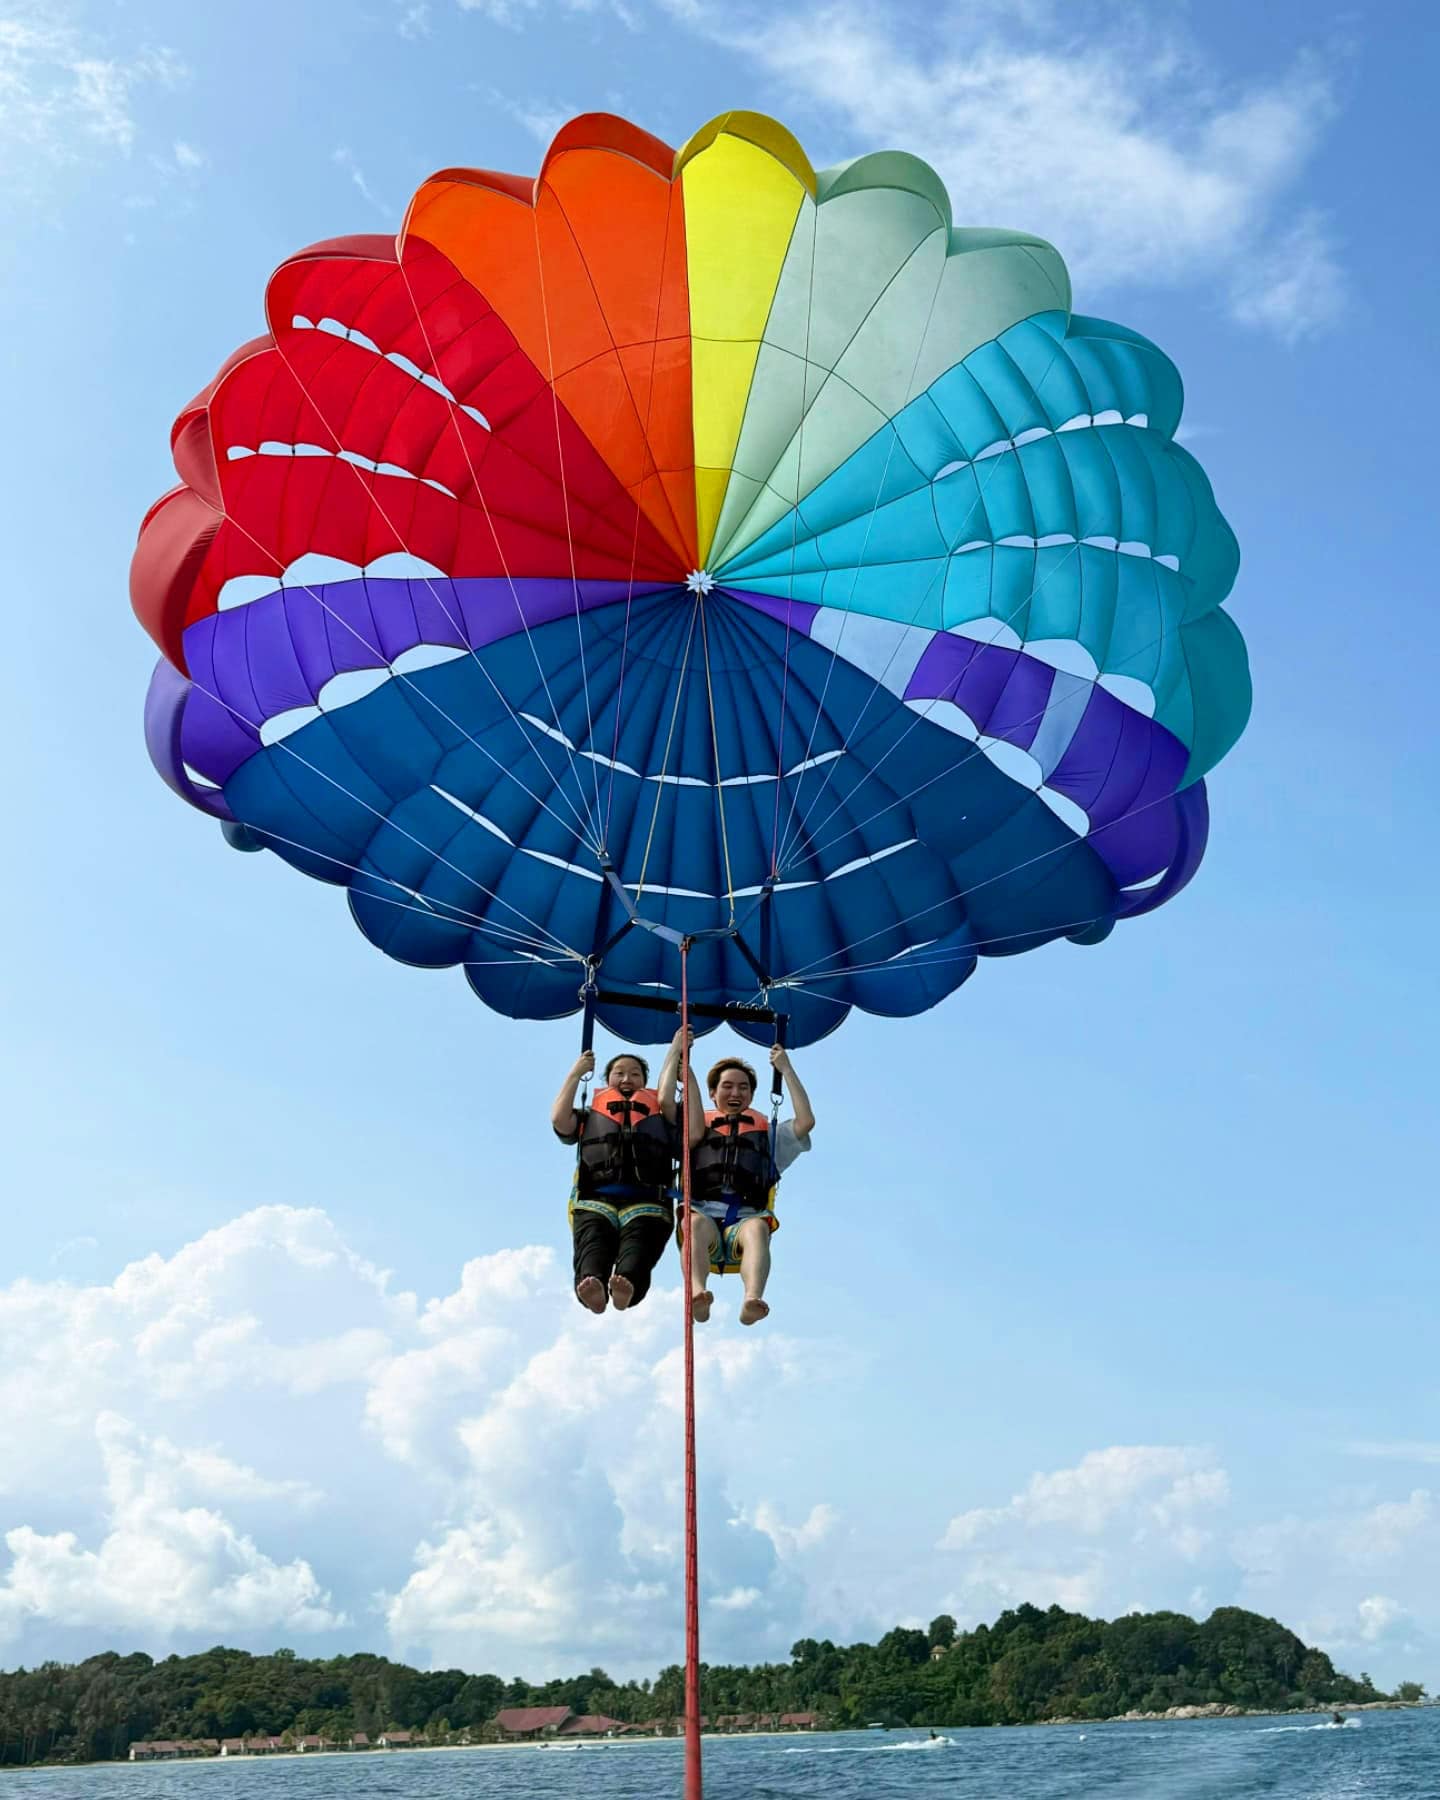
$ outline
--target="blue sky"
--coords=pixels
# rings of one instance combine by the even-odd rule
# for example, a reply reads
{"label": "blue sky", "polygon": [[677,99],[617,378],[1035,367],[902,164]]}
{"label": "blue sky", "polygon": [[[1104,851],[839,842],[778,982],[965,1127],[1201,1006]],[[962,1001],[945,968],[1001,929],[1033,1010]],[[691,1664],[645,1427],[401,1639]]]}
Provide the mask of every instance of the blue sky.
{"label": "blue sky", "polygon": [[735,104],[783,117],[819,164],[898,144],[942,170],[960,221],[1041,232],[1067,256],[1078,305],[1154,335],[1187,380],[1186,440],[1208,470],[1244,553],[1231,608],[1251,647],[1257,703],[1249,733],[1212,780],[1212,848],[1190,890],[1093,951],[1066,945],[988,967],[939,1011],[901,1025],[858,1017],[803,1059],[820,1120],[815,1152],[789,1179],[768,1325],[742,1335],[724,1304],[704,1348],[703,1441],[709,1655],[771,1657],[801,1634],[864,1635],[947,1608],[968,1624],[1022,1598],[1095,1610],[1244,1603],[1281,1616],[1353,1669],[1440,1682],[1440,1330],[1435,1323],[1434,810],[1422,737],[1431,723],[1435,255],[1423,171],[1434,163],[1435,24],[1424,7],[1239,6],[715,7],[701,0],[33,6],[0,0],[8,544],[6,998],[3,1262],[0,1289],[0,1660],[208,1643],[358,1648],[536,1675],[591,1665],[644,1673],[679,1655],[675,1293],[623,1320],[583,1316],[565,1292],[564,1163],[543,1123],[575,1033],[491,1017],[459,978],[389,964],[351,928],[339,897],[263,858],[236,858],[152,776],[139,729],[152,648],[127,609],[125,575],[139,517],[168,482],[172,415],[259,323],[265,276],[314,239],[391,228],[424,175],[457,162],[532,170],[554,125],[581,109],[620,110],[674,142]]}

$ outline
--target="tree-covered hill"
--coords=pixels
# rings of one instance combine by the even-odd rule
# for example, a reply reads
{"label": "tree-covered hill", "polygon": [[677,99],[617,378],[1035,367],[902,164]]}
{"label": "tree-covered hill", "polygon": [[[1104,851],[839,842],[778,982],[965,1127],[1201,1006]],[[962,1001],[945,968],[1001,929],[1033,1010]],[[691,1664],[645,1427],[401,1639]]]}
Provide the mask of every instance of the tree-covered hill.
{"label": "tree-covered hill", "polygon": [[[704,1668],[701,1704],[709,1715],[813,1711],[836,1727],[872,1722],[955,1726],[1024,1723],[1065,1716],[1091,1719],[1190,1704],[1218,1703],[1275,1710],[1381,1698],[1365,1674],[1354,1680],[1276,1621],[1236,1608],[1220,1608],[1202,1623],[1176,1613],[1133,1614],[1107,1622],[1026,1604],[966,1634],[943,1614],[926,1631],[898,1626],[872,1645],[801,1639],[786,1664]],[[0,1674],[0,1765],[122,1758],[132,1740],[203,1739],[290,1731],[339,1738],[391,1729],[477,1735],[501,1706],[556,1705],[634,1722],[681,1713],[684,1676],[672,1665],[652,1681],[617,1683],[603,1672],[540,1684],[457,1670],[419,1671],[368,1653],[309,1661],[284,1648],[264,1657],[220,1646],[200,1654],[154,1661],[147,1655],[106,1652],[77,1665],[50,1664]]]}

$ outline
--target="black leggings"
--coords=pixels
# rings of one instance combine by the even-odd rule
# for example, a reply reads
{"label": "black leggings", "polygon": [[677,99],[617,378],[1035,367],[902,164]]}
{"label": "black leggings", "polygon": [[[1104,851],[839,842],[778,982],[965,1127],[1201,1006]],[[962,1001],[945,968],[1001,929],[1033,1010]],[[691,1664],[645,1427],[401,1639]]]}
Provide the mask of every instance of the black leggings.
{"label": "black leggings", "polygon": [[619,1228],[603,1214],[577,1208],[573,1216],[575,1286],[591,1275],[607,1286],[612,1273],[626,1277],[633,1287],[632,1306],[638,1304],[649,1290],[652,1274],[674,1229],[673,1217],[641,1216]]}

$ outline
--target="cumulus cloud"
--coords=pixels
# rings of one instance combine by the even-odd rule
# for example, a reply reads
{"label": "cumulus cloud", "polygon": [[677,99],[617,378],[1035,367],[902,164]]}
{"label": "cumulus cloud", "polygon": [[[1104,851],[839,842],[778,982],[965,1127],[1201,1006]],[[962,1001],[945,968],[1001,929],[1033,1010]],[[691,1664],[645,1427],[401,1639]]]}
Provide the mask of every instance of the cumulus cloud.
{"label": "cumulus cloud", "polygon": [[1124,1611],[1138,1605],[1180,1605],[1195,1591],[1197,1570],[1214,1577],[1200,1559],[1216,1554],[1216,1529],[1229,1502],[1229,1477],[1208,1449],[1185,1446],[1114,1446],[1088,1453],[1074,1466],[1037,1474],[1004,1505],[973,1508],[952,1517],[939,1546],[962,1557],[957,1603],[968,1616],[979,1617],[1024,1600],[1088,1611]]}
{"label": "cumulus cloud", "polygon": [[831,1536],[839,1516],[836,1508],[827,1502],[817,1503],[799,1526],[791,1527],[782,1522],[776,1507],[767,1501],[760,1501],[749,1516],[755,1527],[769,1537],[781,1555],[789,1557],[816,1548]]}
{"label": "cumulus cloud", "polygon": [[1356,1609],[1359,1621],[1359,1635],[1368,1642],[1376,1642],[1392,1630],[1395,1625],[1406,1617],[1405,1609],[1396,1601],[1384,1595],[1376,1594],[1365,1597],[1360,1601]]}
{"label": "cumulus cloud", "polygon": [[1294,342],[1334,325],[1344,309],[1344,282],[1330,225],[1316,209],[1294,210],[1297,186],[1338,109],[1334,74],[1309,54],[1268,80],[1242,87],[1224,83],[1174,23],[1144,22],[1132,8],[991,5],[952,7],[899,33],[888,19],[845,0],[758,12],[696,0],[666,0],[672,15],[751,61],[773,83],[780,103],[825,121],[844,120],[844,152],[902,147],[931,162],[948,184],[958,223],[1008,226],[1036,232],[1054,242],[1068,261],[1081,300],[1120,285],[1200,282],[1225,297],[1235,318]]}
{"label": "cumulus cloud", "polygon": [[[0,1454],[0,1631],[17,1661],[110,1641],[162,1651],[229,1639],[256,1649],[303,1634],[316,1649],[384,1648],[417,1661],[543,1675],[602,1662],[616,1674],[652,1674],[681,1641],[680,1293],[664,1286],[629,1316],[594,1318],[574,1305],[563,1260],[549,1247],[504,1248],[464,1264],[451,1290],[423,1300],[399,1291],[317,1209],[263,1206],[169,1253],[138,1258],[108,1282],[18,1281],[0,1291],[0,1434],[26,1454]],[[701,1564],[708,1653],[717,1660],[783,1657],[797,1635],[852,1637],[946,1609],[969,1623],[1026,1600],[1096,1612],[1241,1603],[1283,1619],[1339,1657],[1396,1677],[1413,1673],[1440,1609],[1440,1505],[1423,1485],[1261,1524],[1236,1522],[1231,1478],[1216,1453],[1189,1445],[1109,1446],[1000,1490],[958,1496],[937,1558],[906,1548],[942,1533],[929,1493],[894,1496],[892,1528],[868,1538],[846,1519],[867,1485],[805,1435],[835,1411],[826,1386],[848,1380],[854,1353],[841,1345],[736,1331],[728,1285],[699,1344]],[[821,1492],[806,1491],[807,1464],[827,1471]]]}
{"label": "cumulus cloud", "polygon": [[93,1421],[105,1410],[202,1424],[223,1395],[250,1405],[261,1396],[308,1396],[359,1381],[390,1348],[392,1331],[410,1329],[416,1307],[409,1296],[391,1296],[385,1276],[347,1248],[325,1213],[273,1205],[257,1209],[191,1242],[168,1258],[155,1253],[126,1266],[110,1285],[20,1281],[0,1292],[0,1417],[28,1455],[0,1458],[0,1496],[34,1490],[73,1491],[87,1478],[93,1457]]}
{"label": "cumulus cloud", "polygon": [[[391,1647],[416,1658],[544,1672],[577,1660],[647,1673],[678,1628],[680,1539],[678,1291],[662,1291],[625,1319],[595,1319],[574,1306],[566,1274],[550,1247],[503,1249],[466,1263],[453,1290],[421,1303],[348,1247],[328,1216],[317,1210],[267,1205],[174,1251],[137,1259],[106,1284],[20,1281],[0,1291],[0,1419],[28,1455],[0,1459],[0,1625],[29,1659],[44,1654],[64,1628],[162,1647],[222,1631],[262,1648],[279,1633],[350,1633],[341,1641],[370,1645],[389,1626]],[[837,1364],[832,1347],[736,1338],[732,1319],[701,1346],[702,1416],[709,1442],[701,1508],[719,1608],[715,1640],[737,1654],[783,1653],[804,1622],[803,1590],[786,1558],[824,1538],[829,1509],[818,1505],[790,1529],[772,1507],[753,1523],[730,1491],[738,1469],[751,1475],[738,1440],[725,1431],[738,1399],[766,1393],[780,1422],[799,1385],[811,1392]]]}
{"label": "cumulus cloud", "polygon": [[86,1549],[73,1531],[44,1534],[22,1525],[4,1533],[12,1561],[0,1584],[0,1636],[18,1637],[28,1619],[170,1639],[177,1634],[262,1629],[305,1633],[344,1624],[305,1560],[275,1561],[215,1507],[196,1504],[197,1499],[260,1499],[312,1504],[321,1497],[302,1483],[270,1480],[212,1450],[180,1450],[163,1439],[148,1439],[119,1415],[106,1412],[96,1420],[109,1524],[96,1550]]}
{"label": "cumulus cloud", "polygon": [[1075,1467],[1033,1475],[1029,1483],[1003,1507],[972,1509],[953,1518],[941,1542],[941,1549],[962,1549],[988,1538],[1006,1525],[1057,1526],[1093,1537],[1122,1517],[1143,1528],[1149,1524],[1172,1533],[1188,1525],[1195,1514],[1224,1504],[1228,1496],[1228,1479],[1224,1470],[1213,1466],[1210,1452],[1184,1447],[1117,1446],[1088,1453]]}
{"label": "cumulus cloud", "polygon": [[[389,1602],[386,1619],[397,1645],[420,1645],[443,1660],[504,1664],[540,1653],[584,1655],[613,1667],[635,1667],[638,1645],[673,1641],[679,1622],[681,1472],[676,1454],[681,1394],[679,1358],[674,1347],[678,1292],[661,1290],[618,1331],[612,1322],[574,1313],[560,1332],[475,1403],[454,1429],[463,1460],[452,1467],[451,1522],[418,1546],[413,1572]],[[803,1620],[802,1595],[771,1537],[726,1496],[725,1470],[712,1465],[702,1488],[702,1539],[711,1549],[704,1559],[705,1603],[720,1611],[711,1650],[761,1655],[787,1649]],[[699,1410],[708,1445],[721,1447],[734,1393],[753,1392],[761,1365],[775,1394],[815,1371],[802,1350],[777,1333],[763,1346],[710,1338],[698,1346]],[[731,1631],[726,1615],[744,1621]]]}

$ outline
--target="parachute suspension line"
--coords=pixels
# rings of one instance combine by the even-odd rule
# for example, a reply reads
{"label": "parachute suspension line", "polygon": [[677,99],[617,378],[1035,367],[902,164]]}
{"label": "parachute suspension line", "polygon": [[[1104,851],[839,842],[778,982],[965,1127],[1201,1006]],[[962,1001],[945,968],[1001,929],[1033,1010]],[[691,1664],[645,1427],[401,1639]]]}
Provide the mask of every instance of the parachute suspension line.
{"label": "parachute suspension line", "polygon": [[694,630],[701,597],[697,594],[694,598],[689,629],[687,633],[684,654],[676,683],[675,696],[662,761],[660,776],[656,783],[656,795],[637,884],[636,902],[637,907],[644,890],[647,869],[655,835],[659,812],[666,790],[666,776],[694,637]]}
{"label": "parachute suspension line", "polygon": [[[565,749],[571,774],[575,781],[580,803],[584,806],[583,780],[578,769],[578,759],[561,724],[559,712],[545,671],[535,645],[532,631],[523,606],[489,506],[471,450],[452,407],[450,420],[456,441],[464,457],[471,481],[492,538],[492,542],[530,650],[535,669],[548,704],[558,740]],[[425,349],[431,375],[436,379],[441,379],[439,363],[426,322],[421,312],[402,254],[398,266]],[[436,594],[438,603],[463,640],[464,634]],[[490,680],[489,673],[475,648],[469,653]],[[590,823],[603,848],[603,840],[600,836],[598,822]],[[454,593],[454,576],[447,578]],[[434,582],[427,578],[433,596]],[[576,811],[577,824],[581,821],[581,814]],[[521,721],[511,711],[516,723]],[[509,708],[503,693],[500,697]]]}
{"label": "parachute suspension line", "polygon": [[[822,717],[829,686],[835,668],[849,615],[847,605],[835,642],[831,648],[831,654],[815,715],[808,737],[803,762],[809,762],[813,752],[815,735]],[[906,387],[906,405],[910,401],[914,384],[945,276],[946,258],[942,256],[924,326],[919,336]],[[898,434],[894,429],[892,416],[890,435],[885,461],[882,467],[874,503],[871,509],[859,555],[861,565],[885,489],[889,468]],[[787,816],[783,836],[788,843],[795,823],[795,815],[801,787],[797,784]],[[798,501],[792,527],[792,536],[798,532]],[[850,597],[852,597],[859,573],[859,565],[851,585]],[[778,866],[783,866],[785,859],[783,849],[776,860]],[[792,542],[792,603],[793,599],[793,569],[795,550]],[[804,822],[803,817],[798,828],[803,831]],[[824,780],[829,780],[829,767]]]}
{"label": "parachute suspension line", "polygon": [[[551,393],[557,455],[577,631],[577,641],[587,724],[587,749],[594,750],[594,722],[590,694],[574,542],[561,428],[553,344],[547,292],[543,268],[538,206],[540,182],[537,178],[532,216],[548,369],[548,383]],[[601,809],[597,766],[592,754],[591,770],[595,809],[594,820],[596,833],[600,831]]]}
{"label": "parachute suspension line", "polygon": [[[868,768],[843,800],[836,802],[810,833],[812,840],[811,847],[802,855],[793,854],[799,847],[799,835],[791,845],[792,853],[784,861],[784,871],[788,872],[821,854],[836,838],[815,846],[813,839],[855,796],[889,758],[900,749],[922,720],[929,720],[940,701],[953,698],[953,689],[957,688],[966,671],[962,669],[953,683],[951,692],[943,692],[930,698],[922,709],[915,710],[914,717],[872,767]],[[1064,571],[1071,560],[1079,555],[1081,542],[1078,538],[1039,581],[1033,582],[1009,613],[1002,615],[990,614],[994,627],[990,640],[976,639],[982,648],[993,648],[998,641],[999,635],[1023,611],[1029,608],[1052,579]],[[1161,644],[1170,633],[1165,629],[1162,610],[1162,631],[1158,637],[1136,647],[1114,667],[1107,668],[1106,672],[1112,674],[1121,672],[1129,662],[1137,660],[1147,652]],[[941,570],[937,569],[926,585],[911,615],[910,624],[914,623],[941,577]],[[931,783],[927,782],[880,808],[859,825],[848,829],[860,829],[894,805],[902,804]],[[868,695],[845,738],[842,749],[848,748],[855,736],[874,693]],[[800,830],[807,827],[831,774],[832,764],[801,822]],[[1037,398],[1059,353],[1058,343],[1034,391]],[[880,680],[882,684],[900,648],[898,641],[881,671]],[[995,477],[993,472],[988,475],[975,504],[982,504],[989,484]],[[1046,708],[1041,708],[1027,719],[1016,723],[1029,723],[1045,717]],[[962,522],[962,529],[966,526],[975,509],[973,504]],[[991,590],[993,595],[994,566],[991,562]],[[992,458],[998,468],[1004,457]],[[947,547],[952,553],[959,541],[958,536],[955,543]],[[1038,568],[1039,551],[1037,546],[1034,556]],[[1083,562],[1081,568],[1083,585]],[[961,766],[958,762],[952,768]]]}
{"label": "parachute suspension line", "polygon": [[[537,950],[551,949],[539,939],[488,919],[453,902],[423,895],[421,891],[373,869],[368,869],[271,830],[247,827],[267,848],[276,843],[295,849],[318,861],[394,888],[399,893],[411,896],[409,900],[398,900],[377,893],[367,896],[373,902],[413,912],[434,922],[457,925],[489,938],[501,947],[527,946]],[[566,950],[564,961],[574,961],[574,953]],[[471,959],[466,959],[466,966],[471,966]]]}
{"label": "parachute suspension line", "polygon": [[[1075,838],[1069,842],[1051,846],[954,894],[908,914],[901,915],[892,923],[827,953],[827,957],[843,956],[902,925],[912,924],[917,920],[945,907],[957,904],[995,882],[1004,880],[1051,857],[1072,852],[1079,844],[1091,840]],[[1159,805],[1173,803],[1174,793],[1163,793],[1120,814],[1095,830],[1090,837],[1097,837]],[[1033,929],[977,940],[969,949],[1041,935]],[[816,964],[825,959],[817,957],[785,978],[785,985],[799,985],[802,978],[815,979]],[[1076,920],[1051,931],[1049,935],[1062,934],[1100,922],[1097,917]],[[859,967],[893,967],[900,962],[910,965],[910,956]],[[850,968],[833,967],[820,974],[835,975],[853,972]]]}
{"label": "parachute suspension line", "polygon": [[781,803],[784,784],[784,735],[787,705],[794,599],[795,566],[797,557],[799,514],[804,476],[804,436],[810,401],[808,391],[816,257],[818,242],[818,208],[812,204],[811,249],[802,372],[802,396],[796,459],[795,493],[792,508],[792,538],[790,550],[790,594],[786,609],[786,623],[781,683],[779,722],[776,734],[777,775],[769,874],[772,882],[777,878]]}
{"label": "parachute suspension line", "polygon": [[[542,925],[424,841],[345,786],[342,782],[308,759],[285,739],[279,739],[275,747],[282,749],[293,759],[379,821],[381,826],[388,826],[457,875],[468,885],[479,890],[518,918],[533,935],[522,940],[553,951],[569,960],[584,961],[579,952],[573,950]],[[192,676],[190,685],[230,714],[247,730],[257,729],[247,716]],[[509,927],[494,925],[495,931],[508,931],[518,939],[522,936]],[[377,872],[374,878],[387,881],[390,885],[400,885]],[[256,835],[264,837],[273,835],[256,828]],[[277,836],[276,842],[290,842]]]}
{"label": "parachute suspension line", "polygon": [[[609,832],[618,770],[620,733],[623,710],[624,684],[638,554],[638,542],[642,512],[637,498],[632,539],[632,553],[619,662],[619,672],[615,704],[615,719],[604,816],[601,825],[601,846],[608,851]],[[650,436],[658,354],[658,339],[665,289],[665,275],[668,268],[672,221],[676,212],[673,205],[668,209],[656,284],[655,314],[652,325],[651,356],[642,434],[647,462],[666,501],[667,510],[674,516],[654,454]]]}
{"label": "parachute suspension line", "polygon": [[[912,717],[891,744],[842,799],[836,801],[813,828],[809,830],[809,821],[820,799],[819,789],[801,824],[783,867],[787,873],[813,859],[838,838],[832,838],[817,845],[813,839],[842,811],[852,802],[860,790],[905,743],[922,722],[928,721],[941,701],[951,700],[968,671],[962,667],[946,690],[929,698],[923,708],[909,707]],[[1059,573],[1079,550],[1078,542],[1060,558],[1041,581],[1033,585],[1024,598],[1010,614],[995,620],[997,631],[1003,628],[1040,593],[1051,578]],[[844,836],[847,830],[858,830],[894,806],[903,804],[938,778],[932,777],[880,807],[858,826],[847,826],[837,835]],[[867,695],[841,749],[849,749],[874,693]],[[952,773],[980,751],[972,742],[955,762],[942,773]],[[882,670],[882,683],[899,649],[898,642]],[[933,576],[921,596],[920,606],[928,598],[937,577]],[[1022,722],[1027,723],[1043,718],[1047,708],[1042,708]],[[810,846],[801,854],[801,832],[806,832],[810,839]],[[973,640],[985,648],[994,647],[998,637],[993,636],[990,640]],[[911,622],[920,610],[917,606]]]}
{"label": "parachute suspension line", "polygon": [[720,832],[727,901],[729,909],[728,925],[733,932],[735,925],[735,886],[731,866],[724,798],[724,784],[720,761],[717,721],[708,640],[708,628],[703,594],[697,594],[696,603],[700,618],[706,690],[715,774],[715,791]]}
{"label": "parachute suspension line", "polygon": [[[849,593],[834,646],[824,689],[828,691],[829,680],[834,668],[851,614],[848,601],[853,595],[864,566],[864,558],[885,489],[890,464],[899,435],[892,417],[885,461],[877,488],[875,500],[868,517],[865,535],[853,574]],[[1004,455],[990,459],[995,466],[986,472],[978,485],[979,491],[957,526],[955,538],[946,547],[946,555],[922,592],[911,614],[909,624],[914,626],[937,581],[948,568],[948,559],[964,540],[963,534],[977,510],[983,509],[989,486],[995,481],[999,466],[1007,460]],[[822,796],[831,782],[835,771],[843,759],[843,754],[828,763],[816,790],[794,830],[794,838],[789,840],[792,848],[797,845]],[[882,670],[882,679],[867,695],[844,737],[841,746],[842,754],[855,739],[862,721],[892,664],[899,648],[898,640]],[[1057,340],[1038,381],[1030,391],[1037,401],[1041,392],[1048,381],[1063,347],[1062,341]],[[912,385],[939,296],[938,282],[920,341],[907,390]],[[995,630],[989,642],[991,648],[998,639],[998,634],[1020,610],[1033,599],[1033,591],[1026,594],[1009,616],[995,622]],[[793,822],[800,791],[797,787],[790,817]],[[783,855],[781,861],[781,867],[789,867],[789,855]],[[941,604],[943,624],[943,583]],[[1014,455],[1015,447],[1012,443],[1010,455]],[[790,833],[790,826],[787,822],[787,839]],[[1078,542],[1074,549],[1078,555]],[[991,572],[993,584],[993,560]]]}
{"label": "parachute suspension line", "polygon": [[[351,469],[354,480],[359,483],[361,492],[366,495],[374,509],[400,545],[406,555],[414,556],[405,534],[401,529],[386,507],[382,504],[377,486],[368,486],[360,468],[343,456],[339,458]],[[330,423],[319,403],[312,396],[303,376],[287,355],[283,345],[277,341],[276,348],[282,362],[304,397],[324,424],[338,453],[344,450],[345,446],[339,434]],[[501,702],[527,748],[537,749],[534,737],[525,727],[519,715],[494,680],[474,647],[468,647],[468,654],[485,675],[497,697]],[[407,689],[412,689],[426,698],[436,711],[477,749],[490,756],[490,760],[498,767],[508,770],[509,766],[480,745],[457,721],[453,719],[421,689],[411,682],[407,674],[401,677],[405,682]],[[471,463],[471,472],[476,481],[476,490],[492,536],[506,579],[510,586],[518,608],[520,603],[502,551],[490,511],[479,486],[478,478]],[[422,578],[432,597],[463,645],[467,641],[462,617],[457,619],[446,605],[436,587],[434,578],[428,575]],[[579,836],[585,840],[588,830],[592,835],[596,828],[593,821],[583,817],[557,783],[556,791],[570,809],[579,829]],[[270,551],[243,526],[233,518],[229,521],[236,526],[266,554],[278,563],[278,558]],[[327,613],[331,611],[308,584],[300,584],[301,588],[317,601]],[[366,647],[379,657],[385,665],[389,667],[390,659],[373,646],[367,643]],[[583,785],[577,777],[577,786],[582,808],[584,804]],[[452,598],[455,592],[454,578],[447,575],[446,580],[451,589]],[[570,761],[571,772],[574,773],[575,760],[572,752],[566,751]],[[353,635],[363,643],[367,642],[360,633],[350,626]],[[558,815],[553,815],[565,831],[570,829]],[[546,773],[554,777],[554,772],[544,763],[544,758],[538,758],[546,768]],[[362,571],[361,580],[368,588],[368,580]],[[543,804],[536,795],[530,794],[539,804]],[[412,294],[412,309],[417,311]],[[555,726],[559,729],[558,714]],[[469,461],[467,448],[467,462]],[[523,622],[523,608],[521,614]],[[458,426],[455,427],[458,435]],[[526,792],[531,793],[527,787]]]}
{"label": "parachute suspension line", "polygon": [[[849,803],[866,783],[871,780],[894,752],[900,749],[914,730],[932,715],[933,710],[941,701],[952,698],[966,672],[962,670],[946,690],[928,700],[923,710],[918,710],[893,743],[862,776],[843,801],[836,803],[815,828],[810,846],[801,854],[793,854],[786,862],[784,872],[789,874],[821,855],[851,832],[860,830],[895,807],[904,805],[937,782],[956,772],[984,751],[977,742],[967,740],[956,759],[936,774],[931,775],[887,801],[857,823],[846,825],[829,838],[814,843],[813,838]],[[1163,628],[1158,636],[1137,646],[1107,673],[1121,673],[1126,666],[1161,645],[1171,633]],[[1049,706],[1042,706],[1029,715],[1012,721],[1012,729],[1041,720],[1046,716]],[[1011,869],[990,877],[981,886],[1015,872]],[[1110,823],[1115,824],[1134,815],[1128,812]],[[1149,801],[1136,810],[1143,811],[1159,801]],[[1044,585],[1042,581],[1031,593],[1038,593]],[[1050,573],[1057,573],[1063,560]],[[1109,827],[1103,826],[1092,836]],[[1053,850],[1041,854],[1054,854]]]}
{"label": "parachute suspension line", "polygon": [[[557,784],[555,792],[571,810],[576,825],[570,824],[516,774],[511,766],[475,738],[442,706],[414,682],[408,673],[393,670],[388,656],[360,630],[327,603],[311,584],[303,582],[286,586],[279,558],[237,518],[222,507],[216,509],[220,518],[231,525],[276,566],[281,591],[293,593],[303,592],[314,601],[326,615],[345,630],[375,658],[377,666],[391,669],[391,679],[398,680],[406,692],[415,694],[493,765],[505,773],[547,814],[567,833],[578,830],[578,836],[586,841],[586,822]],[[470,652],[529,748],[538,750],[535,740],[476,652]],[[451,616],[434,588],[433,582],[429,582],[433,597],[460,636],[464,637],[463,626]],[[376,509],[402,545],[406,542],[377,501]],[[255,723],[212,695],[251,730],[257,730]],[[365,492],[362,471],[347,462]],[[555,773],[546,765],[546,774]]]}
{"label": "parachute suspension line", "polygon": [[694,1319],[691,1302],[692,1220],[692,1185],[688,963],[690,940],[686,937],[680,944],[681,984],[680,1016],[682,1109],[681,1197],[682,1209],[682,1297],[684,1309],[684,1441],[685,1577],[685,1755],[684,1800],[702,1800],[699,1671],[698,1543],[696,1489],[694,1347]]}

